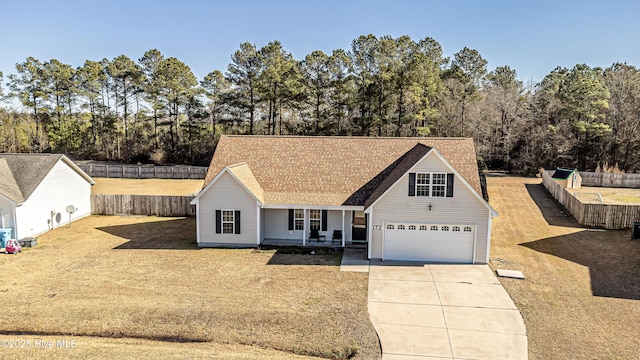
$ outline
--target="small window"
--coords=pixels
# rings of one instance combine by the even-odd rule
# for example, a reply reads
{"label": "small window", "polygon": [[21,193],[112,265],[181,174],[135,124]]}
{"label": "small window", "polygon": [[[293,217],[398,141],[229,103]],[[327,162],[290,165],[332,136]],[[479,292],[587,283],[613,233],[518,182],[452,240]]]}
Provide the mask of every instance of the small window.
{"label": "small window", "polygon": [[234,211],[232,210],[223,210],[222,213],[222,233],[225,234],[234,234]]}
{"label": "small window", "polygon": [[405,230],[405,225],[398,225],[397,229],[400,230]]}
{"label": "small window", "polygon": [[420,225],[419,229],[423,231],[427,230],[429,228],[425,225]]}
{"label": "small window", "polygon": [[431,196],[434,197],[445,197],[446,193],[446,181],[447,177],[446,173],[436,173],[432,174],[432,189]]}
{"label": "small window", "polygon": [[441,231],[449,231],[449,226],[442,226],[441,229]]}
{"label": "small window", "polygon": [[408,230],[416,230],[416,226],[414,225],[409,225],[408,228]]}
{"label": "small window", "polygon": [[430,184],[430,173],[417,173],[416,176],[416,196],[429,196]]}
{"label": "small window", "polygon": [[473,229],[469,226],[465,226],[464,228],[464,232],[471,232],[472,230]]}
{"label": "small window", "polygon": [[321,226],[321,210],[317,209],[312,209],[310,210],[309,211],[309,221],[310,229],[313,230],[320,230]]}
{"label": "small window", "polygon": [[438,231],[438,226],[431,226],[430,229],[432,231]]}
{"label": "small window", "polygon": [[453,226],[452,229],[452,231],[456,232],[460,232],[460,227],[458,226]]}
{"label": "small window", "polygon": [[295,209],[294,212],[294,229],[297,230],[304,230],[304,210],[302,209]]}
{"label": "small window", "polygon": [[386,227],[386,229],[394,230],[392,229],[394,229],[394,225],[390,224],[389,223]]}

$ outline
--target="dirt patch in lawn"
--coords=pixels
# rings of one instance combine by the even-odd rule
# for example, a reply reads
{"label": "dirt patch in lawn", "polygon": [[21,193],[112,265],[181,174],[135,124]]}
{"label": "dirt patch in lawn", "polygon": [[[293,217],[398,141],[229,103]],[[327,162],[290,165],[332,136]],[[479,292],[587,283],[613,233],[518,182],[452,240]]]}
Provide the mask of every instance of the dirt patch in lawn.
{"label": "dirt patch in lawn", "polygon": [[580,226],[546,191],[538,179],[505,177],[489,177],[488,184],[491,204],[501,215],[493,220],[490,267],[522,270],[527,280],[500,279],[522,313],[527,327],[530,359],[573,358],[638,358],[640,351],[638,340],[640,317],[640,241],[630,240],[630,231],[592,230]]}
{"label": "dirt patch in lawn", "polygon": [[640,205],[640,189],[624,188],[589,187],[582,187],[578,189],[567,189],[570,193],[575,195],[582,203],[601,203],[597,197],[597,194],[600,194],[602,199],[605,204],[622,204]]}
{"label": "dirt patch in lawn", "polygon": [[93,178],[97,182],[92,188],[92,194],[114,194],[137,195],[173,195],[177,196],[184,195],[191,195],[201,190],[204,180],[174,179],[134,179],[112,178]]}
{"label": "dirt patch in lawn", "polygon": [[[178,354],[180,349],[190,348],[187,353],[195,357],[230,358],[294,358],[293,354],[332,358],[379,358],[380,351],[376,334],[369,320],[367,309],[367,274],[340,272],[336,254],[317,255],[291,254],[286,255],[303,257],[286,265],[270,264],[276,250],[232,249],[198,249],[195,245],[195,222],[193,218],[117,217],[92,216],[74,223],[70,228],[59,228],[38,238],[38,246],[15,256],[0,256],[0,269],[5,276],[0,277],[0,299],[6,309],[12,309],[12,316],[0,317],[0,334],[24,334],[20,338],[31,339],[49,334],[53,337],[84,336],[80,343],[89,349],[77,358],[102,356],[107,351],[137,357],[159,340],[159,350],[167,349],[167,354]],[[323,257],[326,265],[304,263]],[[74,357],[73,352],[64,352],[63,358]],[[10,335],[0,335],[3,340]]]}

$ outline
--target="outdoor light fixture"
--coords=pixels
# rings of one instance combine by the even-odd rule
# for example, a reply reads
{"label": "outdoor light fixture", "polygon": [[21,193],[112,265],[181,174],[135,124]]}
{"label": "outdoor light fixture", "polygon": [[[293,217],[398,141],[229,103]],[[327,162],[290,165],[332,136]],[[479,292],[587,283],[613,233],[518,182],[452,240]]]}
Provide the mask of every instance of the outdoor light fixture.
{"label": "outdoor light fixture", "polygon": [[428,206],[428,210],[431,211],[432,211],[432,206],[430,203]]}

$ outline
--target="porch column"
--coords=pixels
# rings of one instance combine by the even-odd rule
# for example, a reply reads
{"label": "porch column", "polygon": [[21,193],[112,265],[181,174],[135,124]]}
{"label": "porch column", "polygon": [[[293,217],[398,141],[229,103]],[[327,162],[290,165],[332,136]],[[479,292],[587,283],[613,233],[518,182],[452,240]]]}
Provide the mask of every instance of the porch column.
{"label": "porch column", "polygon": [[261,217],[261,213],[259,204],[257,204],[256,209],[257,217],[256,221],[257,227],[257,237],[256,242],[257,240],[257,245],[260,245],[261,241],[261,223],[260,221]]}
{"label": "porch column", "polygon": [[342,247],[345,247],[345,234],[346,236],[345,229],[345,211],[343,208],[342,213],[342,234],[341,239],[342,243]]}
{"label": "porch column", "polygon": [[[373,208],[371,208],[368,215],[366,227],[367,227],[367,238],[368,258],[371,259],[372,253],[372,245],[371,247],[372,241],[372,234],[373,212]],[[384,243],[383,241],[383,245],[384,247]]]}
{"label": "porch column", "polygon": [[303,242],[303,246],[306,246],[306,240],[307,222],[307,210],[305,209],[303,209],[303,236],[302,240]]}

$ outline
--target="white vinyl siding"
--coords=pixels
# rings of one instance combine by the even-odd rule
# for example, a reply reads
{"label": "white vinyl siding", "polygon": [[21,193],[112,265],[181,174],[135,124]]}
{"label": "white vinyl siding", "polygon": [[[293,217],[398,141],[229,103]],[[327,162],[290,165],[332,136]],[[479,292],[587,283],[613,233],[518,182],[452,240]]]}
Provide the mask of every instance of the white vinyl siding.
{"label": "white vinyl siding", "polygon": [[[199,200],[198,217],[199,227],[199,246],[233,245],[244,246],[257,246],[256,238],[258,233],[257,214],[257,204],[255,198],[234,178],[229,173],[224,172],[217,180],[202,196]],[[241,217],[241,230],[240,234],[215,234],[216,210],[236,210],[240,211]]]}
{"label": "white vinyl siding", "polygon": [[[475,263],[486,263],[488,224],[490,213],[489,209],[481,202],[463,182],[461,178],[456,177],[454,181],[454,197],[433,197],[407,196],[406,185],[409,181],[408,173],[400,178],[372,208],[373,215],[369,226],[382,226],[386,223],[448,224],[470,224],[475,226]],[[409,171],[419,173],[446,173],[451,171],[436,155],[430,154]],[[372,230],[371,249],[371,258],[381,258],[383,247],[383,230]],[[432,205],[432,211],[428,210],[428,205]]]}
{"label": "white vinyl siding", "polygon": [[[91,214],[91,184],[83,177],[62,160],[59,160],[29,197],[26,202],[16,208],[17,228],[17,238],[23,238],[38,235],[49,230],[53,212],[53,224],[56,228],[69,222],[69,215],[65,209],[69,204],[78,209],[71,216],[71,222]],[[54,220],[56,213],[60,213],[60,224]],[[16,237],[15,228],[12,236]]]}

